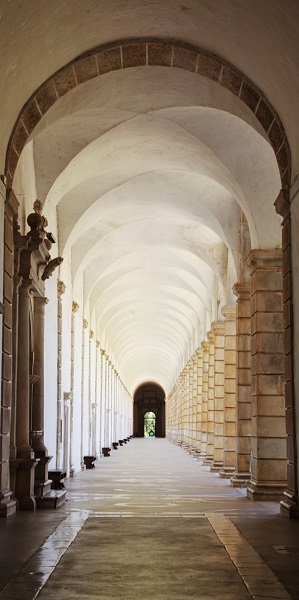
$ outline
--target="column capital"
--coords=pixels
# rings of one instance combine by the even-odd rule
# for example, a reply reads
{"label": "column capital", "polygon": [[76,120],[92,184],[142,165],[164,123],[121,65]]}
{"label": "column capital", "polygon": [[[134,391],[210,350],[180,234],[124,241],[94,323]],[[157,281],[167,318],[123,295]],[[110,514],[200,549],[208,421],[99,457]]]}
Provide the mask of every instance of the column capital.
{"label": "column capital", "polygon": [[47,297],[41,296],[35,296],[34,299],[34,309],[35,313],[38,313],[44,315],[45,311],[45,307],[47,303],[48,304],[49,301]]}
{"label": "column capital", "polygon": [[98,340],[96,340],[96,347],[99,348],[100,348],[100,341]]}
{"label": "column capital", "polygon": [[207,334],[207,338],[208,338],[210,344],[212,343],[213,345],[215,336],[213,331],[209,331]]}
{"label": "column capital", "polygon": [[245,261],[251,272],[250,274],[252,275],[258,270],[276,271],[281,270],[282,264],[282,250],[279,248],[275,248],[271,249],[257,249],[251,250],[247,256]]}
{"label": "column capital", "polygon": [[209,342],[207,341],[203,341],[201,344],[203,351],[208,351],[209,349]]}
{"label": "column capital", "polygon": [[58,298],[60,298],[65,292],[66,288],[65,283],[60,280],[58,280],[57,283],[57,288]]}
{"label": "column capital", "polygon": [[214,321],[212,324],[212,328],[215,336],[219,336],[224,335],[225,327],[225,322],[223,321]]}
{"label": "column capital", "polygon": [[79,308],[79,304],[77,302],[73,301],[72,304],[72,312],[74,313],[78,312]]}
{"label": "column capital", "polygon": [[83,329],[87,329],[88,327],[88,321],[85,319],[83,319]]}
{"label": "column capital", "polygon": [[251,292],[250,283],[249,281],[247,282],[239,282],[234,284],[233,288],[233,292],[238,299],[243,300],[249,300],[251,296]]}
{"label": "column capital", "polygon": [[92,340],[94,336],[94,332],[91,330],[90,329],[89,338],[91,340]]}
{"label": "column capital", "polygon": [[236,319],[236,306],[224,306],[221,311],[223,315],[227,321],[232,321]]}
{"label": "column capital", "polygon": [[32,285],[32,279],[26,277],[22,277],[20,280],[18,290],[19,294],[27,295],[31,291]]}
{"label": "column capital", "polygon": [[203,353],[203,350],[201,348],[197,348],[196,351],[197,358],[198,357],[202,357]]}

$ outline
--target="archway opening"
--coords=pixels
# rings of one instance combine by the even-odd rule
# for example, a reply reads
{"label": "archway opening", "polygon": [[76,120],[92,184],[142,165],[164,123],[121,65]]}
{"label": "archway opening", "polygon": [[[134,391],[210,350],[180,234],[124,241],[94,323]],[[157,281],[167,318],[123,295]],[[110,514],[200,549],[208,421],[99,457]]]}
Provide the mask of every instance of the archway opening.
{"label": "archway opening", "polygon": [[148,438],[159,437],[165,437],[165,391],[159,385],[152,383],[147,383],[139,386],[134,395],[134,433],[135,437],[144,437]]}
{"label": "archway opening", "polygon": [[144,437],[148,438],[152,438],[156,436],[156,417],[155,413],[151,411],[147,411],[144,416]]}

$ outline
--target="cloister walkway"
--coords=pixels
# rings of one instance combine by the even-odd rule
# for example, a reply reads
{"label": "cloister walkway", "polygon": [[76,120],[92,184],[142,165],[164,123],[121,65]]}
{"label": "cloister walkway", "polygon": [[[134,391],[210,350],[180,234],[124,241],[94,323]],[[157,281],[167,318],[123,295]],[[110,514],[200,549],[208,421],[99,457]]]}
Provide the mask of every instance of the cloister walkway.
{"label": "cloister walkway", "polygon": [[299,599],[299,575],[297,567],[299,548],[299,522],[292,523],[279,515],[279,505],[271,502],[252,502],[246,498],[245,490],[231,488],[228,480],[223,480],[182,449],[163,439],[135,439],[110,455],[96,462],[96,468],[77,474],[75,478],[67,480],[68,500],[60,510],[19,512],[14,516],[0,521],[1,554],[0,559],[0,599],[13,600],[53,599],[58,600],[119,600],[125,598],[129,600],[183,600],[191,598],[195,600]]}

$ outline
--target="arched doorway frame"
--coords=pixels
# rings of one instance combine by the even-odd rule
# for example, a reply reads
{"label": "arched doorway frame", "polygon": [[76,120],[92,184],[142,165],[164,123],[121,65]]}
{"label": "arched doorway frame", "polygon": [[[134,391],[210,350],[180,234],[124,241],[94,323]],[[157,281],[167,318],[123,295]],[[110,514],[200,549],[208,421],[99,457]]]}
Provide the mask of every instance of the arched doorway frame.
{"label": "arched doorway frame", "polygon": [[[138,386],[134,393],[134,433],[135,437],[144,437],[144,420],[145,414],[150,411],[156,414],[156,426],[155,437],[165,437],[165,390],[157,383],[148,381],[143,383]],[[147,397],[144,393],[147,392]]]}

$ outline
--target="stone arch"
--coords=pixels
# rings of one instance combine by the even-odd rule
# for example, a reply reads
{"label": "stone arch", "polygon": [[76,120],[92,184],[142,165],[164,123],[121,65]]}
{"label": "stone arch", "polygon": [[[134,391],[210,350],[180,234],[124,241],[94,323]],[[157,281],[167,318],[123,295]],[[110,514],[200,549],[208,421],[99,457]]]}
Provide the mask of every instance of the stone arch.
{"label": "stone arch", "polygon": [[8,187],[11,187],[18,160],[24,147],[38,123],[56,101],[74,88],[92,79],[113,71],[134,67],[159,66],[182,69],[209,78],[227,89],[241,100],[251,111],[259,121],[275,154],[283,188],[287,188],[290,182],[291,170],[290,149],[283,126],[275,110],[261,91],[236,68],[220,57],[194,46],[167,39],[143,38],[116,42],[98,47],[76,58],[54,74],[41,85],[29,99],[20,112],[11,135],[7,149],[5,173]]}

